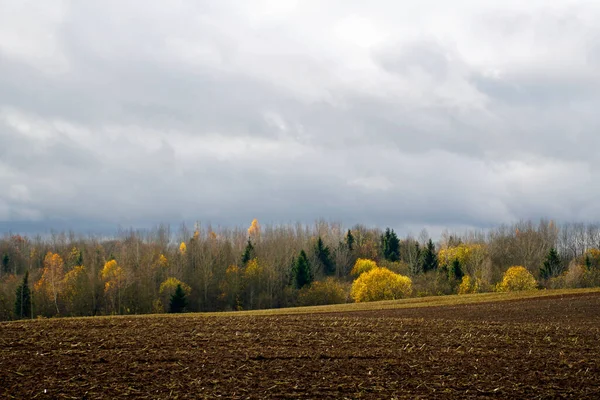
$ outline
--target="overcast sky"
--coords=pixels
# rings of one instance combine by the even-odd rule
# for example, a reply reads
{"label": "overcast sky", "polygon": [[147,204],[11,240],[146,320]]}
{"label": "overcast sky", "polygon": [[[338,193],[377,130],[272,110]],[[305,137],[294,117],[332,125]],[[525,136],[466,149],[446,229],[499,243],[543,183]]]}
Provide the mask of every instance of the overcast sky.
{"label": "overcast sky", "polygon": [[326,0],[180,1],[46,1],[0,0],[0,226],[4,231],[62,229],[86,231],[124,226],[144,227],[161,222],[201,221],[221,225],[247,226],[253,217],[264,223],[308,222],[321,218],[350,225],[391,226],[400,232],[487,227],[529,218],[551,217],[561,221],[600,220],[600,186],[598,180],[600,153],[600,2],[531,0],[467,1]]}

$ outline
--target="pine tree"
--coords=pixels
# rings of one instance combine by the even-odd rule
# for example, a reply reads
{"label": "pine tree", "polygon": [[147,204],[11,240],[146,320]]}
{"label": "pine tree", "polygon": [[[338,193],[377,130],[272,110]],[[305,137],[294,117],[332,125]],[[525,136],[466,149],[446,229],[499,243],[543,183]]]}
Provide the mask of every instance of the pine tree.
{"label": "pine tree", "polygon": [[540,274],[541,278],[545,280],[560,275],[564,271],[564,267],[561,261],[558,253],[555,248],[551,248],[548,253],[544,262],[540,270]]}
{"label": "pine tree", "polygon": [[31,317],[31,294],[30,290],[28,286],[28,272],[26,272],[22,282],[17,288],[16,292],[15,309],[15,314],[18,319],[27,318]]}
{"label": "pine tree", "polygon": [[9,267],[10,257],[8,253],[5,253],[2,258],[3,273],[4,272],[6,273],[9,272]]}
{"label": "pine tree", "polygon": [[254,247],[250,239],[249,238],[246,247],[242,256],[242,262],[245,266],[251,259],[255,258],[255,252]]}
{"label": "pine tree", "polygon": [[176,288],[175,293],[171,297],[170,302],[169,313],[180,313],[184,312],[186,307],[188,303],[185,293],[180,283]]}
{"label": "pine tree", "polygon": [[317,243],[315,246],[315,253],[316,257],[322,265],[324,274],[328,276],[335,274],[335,265],[333,260],[332,260],[330,248],[325,245],[321,237],[319,236]]}
{"label": "pine tree", "polygon": [[310,284],[313,278],[311,273],[310,266],[307,256],[304,250],[302,250],[294,266],[294,273],[296,288],[300,289],[305,286]]}
{"label": "pine tree", "polygon": [[348,248],[349,251],[353,251],[354,247],[355,239],[353,235],[351,230],[350,229],[347,231],[346,238],[346,244]]}
{"label": "pine tree", "polygon": [[437,270],[438,266],[438,262],[437,255],[434,244],[430,238],[425,249],[422,253],[422,257],[421,268],[424,273],[429,272],[427,271]]}
{"label": "pine tree", "polygon": [[382,247],[384,258],[389,261],[394,262],[399,261],[400,247],[400,241],[393,229],[387,228],[385,233],[382,237]]}
{"label": "pine tree", "polygon": [[458,259],[454,259],[451,265],[450,274],[449,272],[450,277],[455,279],[458,280],[462,280],[464,273],[462,269],[460,261]]}

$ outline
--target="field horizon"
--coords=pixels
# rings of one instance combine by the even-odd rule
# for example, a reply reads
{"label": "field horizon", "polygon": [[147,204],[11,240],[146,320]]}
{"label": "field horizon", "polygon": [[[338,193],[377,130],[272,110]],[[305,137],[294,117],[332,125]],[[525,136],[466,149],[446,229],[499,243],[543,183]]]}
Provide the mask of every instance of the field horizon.
{"label": "field horizon", "polygon": [[395,301],[286,309],[229,312],[57,318],[0,322],[0,397],[9,398],[237,398],[414,398],[433,397],[452,398],[563,397],[594,398],[600,386],[600,365],[596,356],[600,351],[600,289],[580,289],[415,298]]}

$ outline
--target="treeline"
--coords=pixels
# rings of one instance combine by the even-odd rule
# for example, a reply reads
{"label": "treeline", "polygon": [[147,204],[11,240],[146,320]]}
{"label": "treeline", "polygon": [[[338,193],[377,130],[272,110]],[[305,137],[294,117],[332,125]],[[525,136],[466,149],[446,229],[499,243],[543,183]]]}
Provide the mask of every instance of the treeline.
{"label": "treeline", "polygon": [[6,235],[0,242],[0,319],[118,314],[134,314],[176,311],[208,311],[271,308],[345,302],[350,300],[350,284],[356,277],[352,272],[358,261],[370,260],[396,274],[410,278],[410,295],[419,296],[488,291],[495,290],[510,266],[522,266],[533,276],[539,287],[579,287],[600,286],[600,224],[558,224],[545,220],[536,223],[525,221],[484,232],[446,233],[435,244],[424,230],[418,237],[400,237],[391,229],[370,229],[359,225],[347,230],[337,223],[317,222],[314,226],[294,225],[261,227],[255,219],[248,229],[214,229],[210,226],[182,227],[173,235],[167,225],[146,231],[122,231],[112,240],[58,233],[46,238]]}

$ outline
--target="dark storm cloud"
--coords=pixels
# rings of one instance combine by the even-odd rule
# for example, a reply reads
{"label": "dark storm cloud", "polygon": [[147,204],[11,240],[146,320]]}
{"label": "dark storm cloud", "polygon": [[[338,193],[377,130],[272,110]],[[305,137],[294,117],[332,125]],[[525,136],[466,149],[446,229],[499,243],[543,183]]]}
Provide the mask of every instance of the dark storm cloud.
{"label": "dark storm cloud", "polygon": [[598,192],[592,181],[598,169],[599,122],[595,115],[600,104],[598,70],[600,36],[594,22],[599,8],[582,2],[566,2],[551,9],[543,3],[500,2],[484,6],[474,1],[458,1],[451,6],[432,1],[400,7],[396,2],[377,1],[368,7],[362,2],[332,1],[325,8],[320,2],[271,1],[173,2],[58,2],[40,5],[0,0],[0,87],[0,186],[0,225],[5,230],[65,229],[70,226],[83,232],[118,225],[150,226],[155,223],[200,220],[226,225],[243,225],[253,218],[275,223],[324,219],[395,227],[404,232],[427,227],[484,227],[521,218],[599,219]]}

